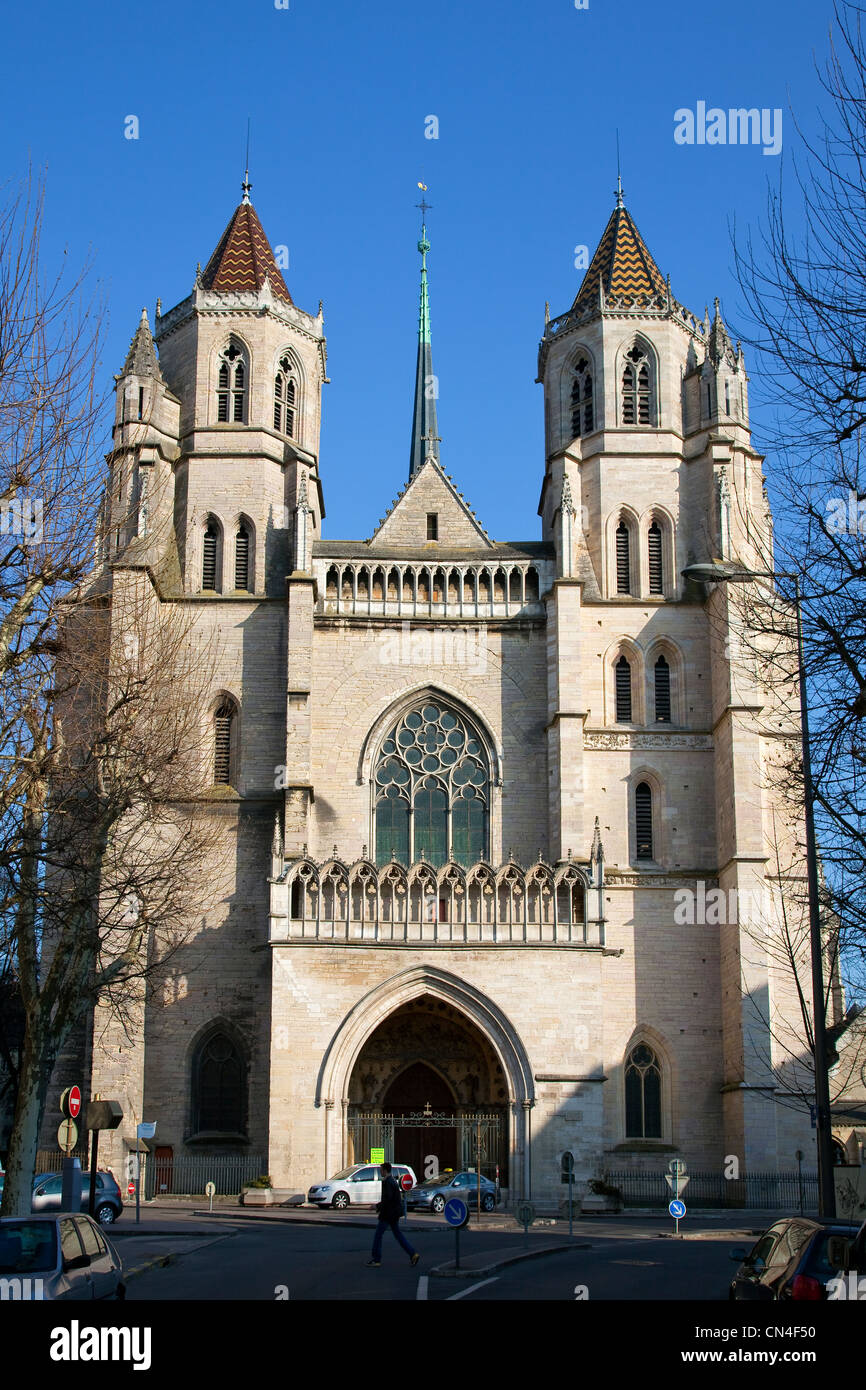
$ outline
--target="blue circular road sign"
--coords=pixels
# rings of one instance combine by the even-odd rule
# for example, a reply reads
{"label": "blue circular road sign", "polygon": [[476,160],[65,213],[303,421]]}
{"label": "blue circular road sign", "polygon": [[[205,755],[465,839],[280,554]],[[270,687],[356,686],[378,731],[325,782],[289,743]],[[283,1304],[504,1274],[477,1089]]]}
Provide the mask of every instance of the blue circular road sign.
{"label": "blue circular road sign", "polygon": [[673,1199],[669,1204],[669,1212],[672,1217],[679,1219],[685,1216],[687,1208],[684,1202],[678,1199]]}
{"label": "blue circular road sign", "polygon": [[466,1202],[458,1197],[452,1197],[446,1202],[443,1212],[444,1217],[448,1224],[454,1227],[460,1227],[466,1224],[469,1218],[469,1210]]}

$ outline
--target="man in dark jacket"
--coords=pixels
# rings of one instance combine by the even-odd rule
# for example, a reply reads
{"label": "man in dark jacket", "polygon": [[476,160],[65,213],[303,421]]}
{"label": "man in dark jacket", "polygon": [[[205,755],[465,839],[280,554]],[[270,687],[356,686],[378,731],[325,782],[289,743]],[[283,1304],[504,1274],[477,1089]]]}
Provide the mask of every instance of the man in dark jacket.
{"label": "man in dark jacket", "polygon": [[390,1229],[398,1243],[410,1256],[410,1262],[413,1266],[418,1263],[420,1256],[407,1241],[400,1230],[398,1223],[403,1211],[403,1201],[401,1189],[392,1174],[392,1165],[387,1162],[380,1165],[382,1180],[381,1202],[376,1206],[379,1218],[373,1241],[372,1257],[367,1263],[369,1267],[379,1267],[381,1263],[382,1241],[385,1230]]}

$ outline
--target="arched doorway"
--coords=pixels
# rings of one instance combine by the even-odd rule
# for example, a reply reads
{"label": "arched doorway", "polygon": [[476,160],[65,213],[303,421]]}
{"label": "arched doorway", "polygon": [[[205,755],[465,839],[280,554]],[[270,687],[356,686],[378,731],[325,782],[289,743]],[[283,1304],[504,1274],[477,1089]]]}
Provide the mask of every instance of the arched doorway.
{"label": "arched doorway", "polygon": [[508,1095],[505,1074],[493,1046],[479,1028],[451,1003],[429,994],[422,994],[396,1008],[369,1037],[359,1053],[349,1082],[349,1114],[350,1162],[370,1161],[372,1148],[389,1147],[394,1161],[410,1164],[419,1180],[448,1168],[475,1167],[477,1148],[481,1143],[481,1171],[495,1179],[497,1167],[501,1184],[507,1186]]}
{"label": "arched doorway", "polygon": [[394,1160],[410,1164],[420,1181],[431,1166],[430,1160],[435,1157],[439,1169],[456,1168],[458,1159],[456,1136],[456,1127],[400,1125],[399,1119],[429,1112],[441,1117],[456,1117],[456,1099],[451,1087],[442,1076],[424,1062],[414,1062],[398,1075],[385,1092],[382,1103],[382,1112],[394,1115]]}

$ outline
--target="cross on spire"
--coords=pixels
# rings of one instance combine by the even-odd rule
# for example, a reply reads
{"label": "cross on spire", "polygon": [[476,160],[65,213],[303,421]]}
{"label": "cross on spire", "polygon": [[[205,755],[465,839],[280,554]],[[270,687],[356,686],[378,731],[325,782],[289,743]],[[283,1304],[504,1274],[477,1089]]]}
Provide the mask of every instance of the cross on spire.
{"label": "cross on spire", "polygon": [[441,442],[441,437],[436,434],[431,426],[423,437],[428,446],[425,456],[425,463],[429,458],[438,459],[438,451],[434,446]]}

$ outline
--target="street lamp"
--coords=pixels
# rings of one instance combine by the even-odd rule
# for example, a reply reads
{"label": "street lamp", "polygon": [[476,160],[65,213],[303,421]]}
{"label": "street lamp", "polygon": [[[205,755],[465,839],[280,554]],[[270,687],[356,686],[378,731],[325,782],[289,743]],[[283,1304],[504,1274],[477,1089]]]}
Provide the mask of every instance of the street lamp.
{"label": "street lamp", "polygon": [[734,562],[693,563],[681,572],[684,578],[706,583],[742,583],[760,579],[793,579],[796,620],[803,765],[813,1007],[813,1032],[815,1071],[815,1098],[819,1191],[819,1209],[822,1217],[836,1216],[835,1187],[832,1156],[832,1140],[820,916],[817,853],[814,819],[814,790],[812,776],[806,680],[801,617],[801,593],[798,575],[785,572],[752,571]]}

